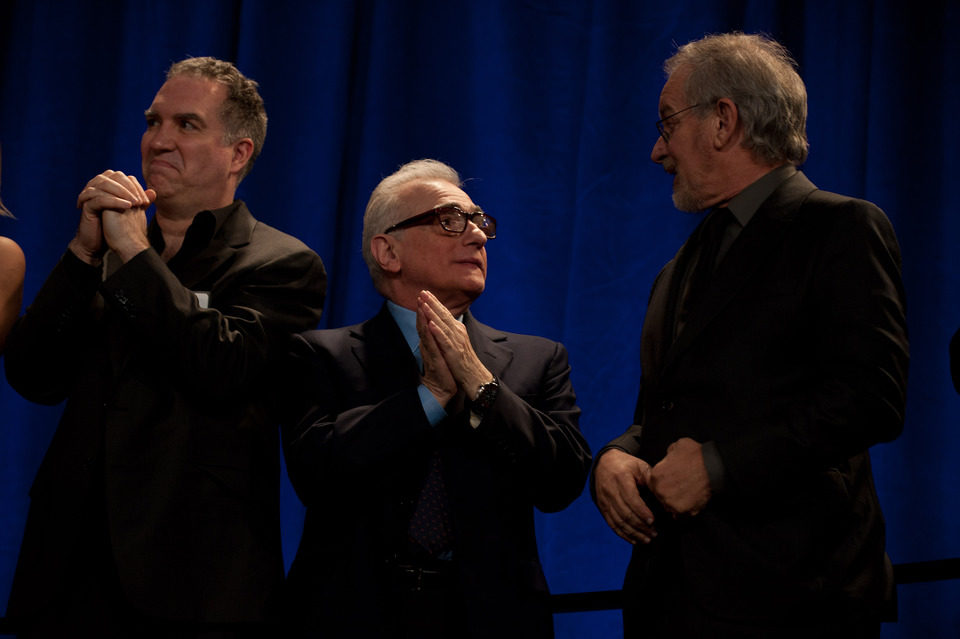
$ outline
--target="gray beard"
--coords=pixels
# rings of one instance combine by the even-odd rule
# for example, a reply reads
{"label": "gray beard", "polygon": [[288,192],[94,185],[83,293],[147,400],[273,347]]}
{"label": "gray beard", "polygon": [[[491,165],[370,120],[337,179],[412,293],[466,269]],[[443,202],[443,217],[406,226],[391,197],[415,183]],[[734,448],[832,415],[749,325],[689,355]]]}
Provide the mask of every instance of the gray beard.
{"label": "gray beard", "polygon": [[685,188],[681,188],[673,190],[672,199],[674,205],[678,210],[686,212],[698,212],[704,210],[702,202],[691,193],[689,189]]}

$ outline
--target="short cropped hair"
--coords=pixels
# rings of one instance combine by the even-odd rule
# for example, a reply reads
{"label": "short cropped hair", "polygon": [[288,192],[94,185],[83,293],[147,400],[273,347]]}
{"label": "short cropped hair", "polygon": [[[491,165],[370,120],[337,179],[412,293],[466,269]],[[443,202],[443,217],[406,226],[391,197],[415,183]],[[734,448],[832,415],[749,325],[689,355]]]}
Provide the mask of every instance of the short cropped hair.
{"label": "short cropped hair", "polygon": [[464,184],[456,170],[442,162],[431,159],[419,159],[404,164],[395,172],[382,180],[372,192],[365,210],[362,235],[362,253],[376,288],[380,292],[384,273],[373,256],[370,247],[371,239],[399,221],[404,212],[399,200],[399,192],[402,187],[412,182],[435,180],[447,182],[459,188]]}
{"label": "short cropped hair", "polygon": [[785,46],[764,36],[736,32],[726,34],[710,35],[682,46],[663,65],[668,76],[681,68],[690,70],[684,90],[690,105],[701,105],[700,113],[723,97],[731,99],[737,106],[740,119],[744,126],[744,147],[750,149],[758,160],[771,164],[790,163],[798,166],[806,160],[809,148],[806,132],[807,98],[805,86],[796,69],[796,63]]}
{"label": "short cropped hair", "polygon": [[232,63],[211,57],[192,57],[173,64],[169,69],[166,76],[168,80],[175,77],[185,75],[209,79],[223,84],[227,89],[227,95],[220,113],[220,117],[226,131],[224,143],[231,144],[243,138],[250,138],[253,142],[253,151],[246,165],[239,175],[240,179],[249,174],[264,145],[267,126],[267,117],[263,100],[258,91],[258,83],[244,76]]}

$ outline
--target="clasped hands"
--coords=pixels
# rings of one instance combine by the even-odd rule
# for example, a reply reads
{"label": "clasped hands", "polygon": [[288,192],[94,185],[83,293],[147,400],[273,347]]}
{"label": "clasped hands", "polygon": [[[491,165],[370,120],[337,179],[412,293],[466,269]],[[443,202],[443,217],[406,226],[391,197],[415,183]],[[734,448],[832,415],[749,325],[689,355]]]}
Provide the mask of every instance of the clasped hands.
{"label": "clasped hands", "polygon": [[77,207],[81,209],[81,217],[75,237],[70,242],[69,249],[82,260],[90,264],[98,264],[107,248],[112,249],[125,262],[148,247],[146,210],[156,198],[156,192],[152,189],[144,190],[136,179],[121,172],[108,170],[90,180],[78,196]]}
{"label": "clasped hands", "polygon": [[442,406],[446,406],[460,392],[472,400],[480,386],[493,380],[494,376],[479,360],[470,342],[466,329],[430,291],[421,291],[418,296],[417,329],[420,339],[420,350],[424,369],[421,381]]}
{"label": "clasped hands", "polygon": [[609,526],[621,537],[631,543],[649,543],[657,534],[653,513],[639,494],[639,488],[645,486],[673,517],[696,515],[705,507],[711,496],[710,484],[699,443],[689,438],[681,438],[669,446],[665,457],[653,467],[643,460],[618,449],[610,449],[599,458],[594,473],[594,486],[597,505]]}

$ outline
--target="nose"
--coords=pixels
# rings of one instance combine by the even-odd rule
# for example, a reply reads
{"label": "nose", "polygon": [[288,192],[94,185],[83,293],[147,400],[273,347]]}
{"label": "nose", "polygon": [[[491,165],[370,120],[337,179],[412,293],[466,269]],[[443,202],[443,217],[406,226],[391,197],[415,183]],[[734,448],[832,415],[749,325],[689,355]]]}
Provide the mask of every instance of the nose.
{"label": "nose", "polygon": [[144,134],[144,141],[152,150],[168,150],[173,146],[170,128],[164,124],[158,124],[147,128]]}
{"label": "nose", "polygon": [[662,136],[658,136],[651,152],[651,160],[656,163],[662,163],[663,159],[667,156],[667,145]]}
{"label": "nose", "polygon": [[489,239],[483,231],[472,221],[468,221],[467,226],[463,234],[465,243],[468,244],[476,244],[480,247],[483,247]]}

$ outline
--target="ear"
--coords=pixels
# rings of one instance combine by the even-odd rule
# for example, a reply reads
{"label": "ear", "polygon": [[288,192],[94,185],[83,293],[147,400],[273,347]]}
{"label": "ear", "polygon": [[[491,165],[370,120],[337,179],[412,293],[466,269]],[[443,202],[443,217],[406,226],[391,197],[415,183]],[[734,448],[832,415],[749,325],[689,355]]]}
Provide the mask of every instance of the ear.
{"label": "ear", "polygon": [[722,98],[717,101],[714,114],[715,122],[713,133],[713,143],[716,150],[721,150],[739,143],[740,131],[739,111],[735,103],[730,98]]}
{"label": "ear", "polygon": [[249,161],[253,153],[253,141],[249,138],[243,138],[233,143],[233,154],[231,160],[231,172],[240,173]]}
{"label": "ear", "polygon": [[373,237],[370,244],[371,254],[382,270],[388,273],[396,274],[400,272],[402,266],[401,259],[396,249],[394,242],[394,238],[386,234],[378,234]]}

